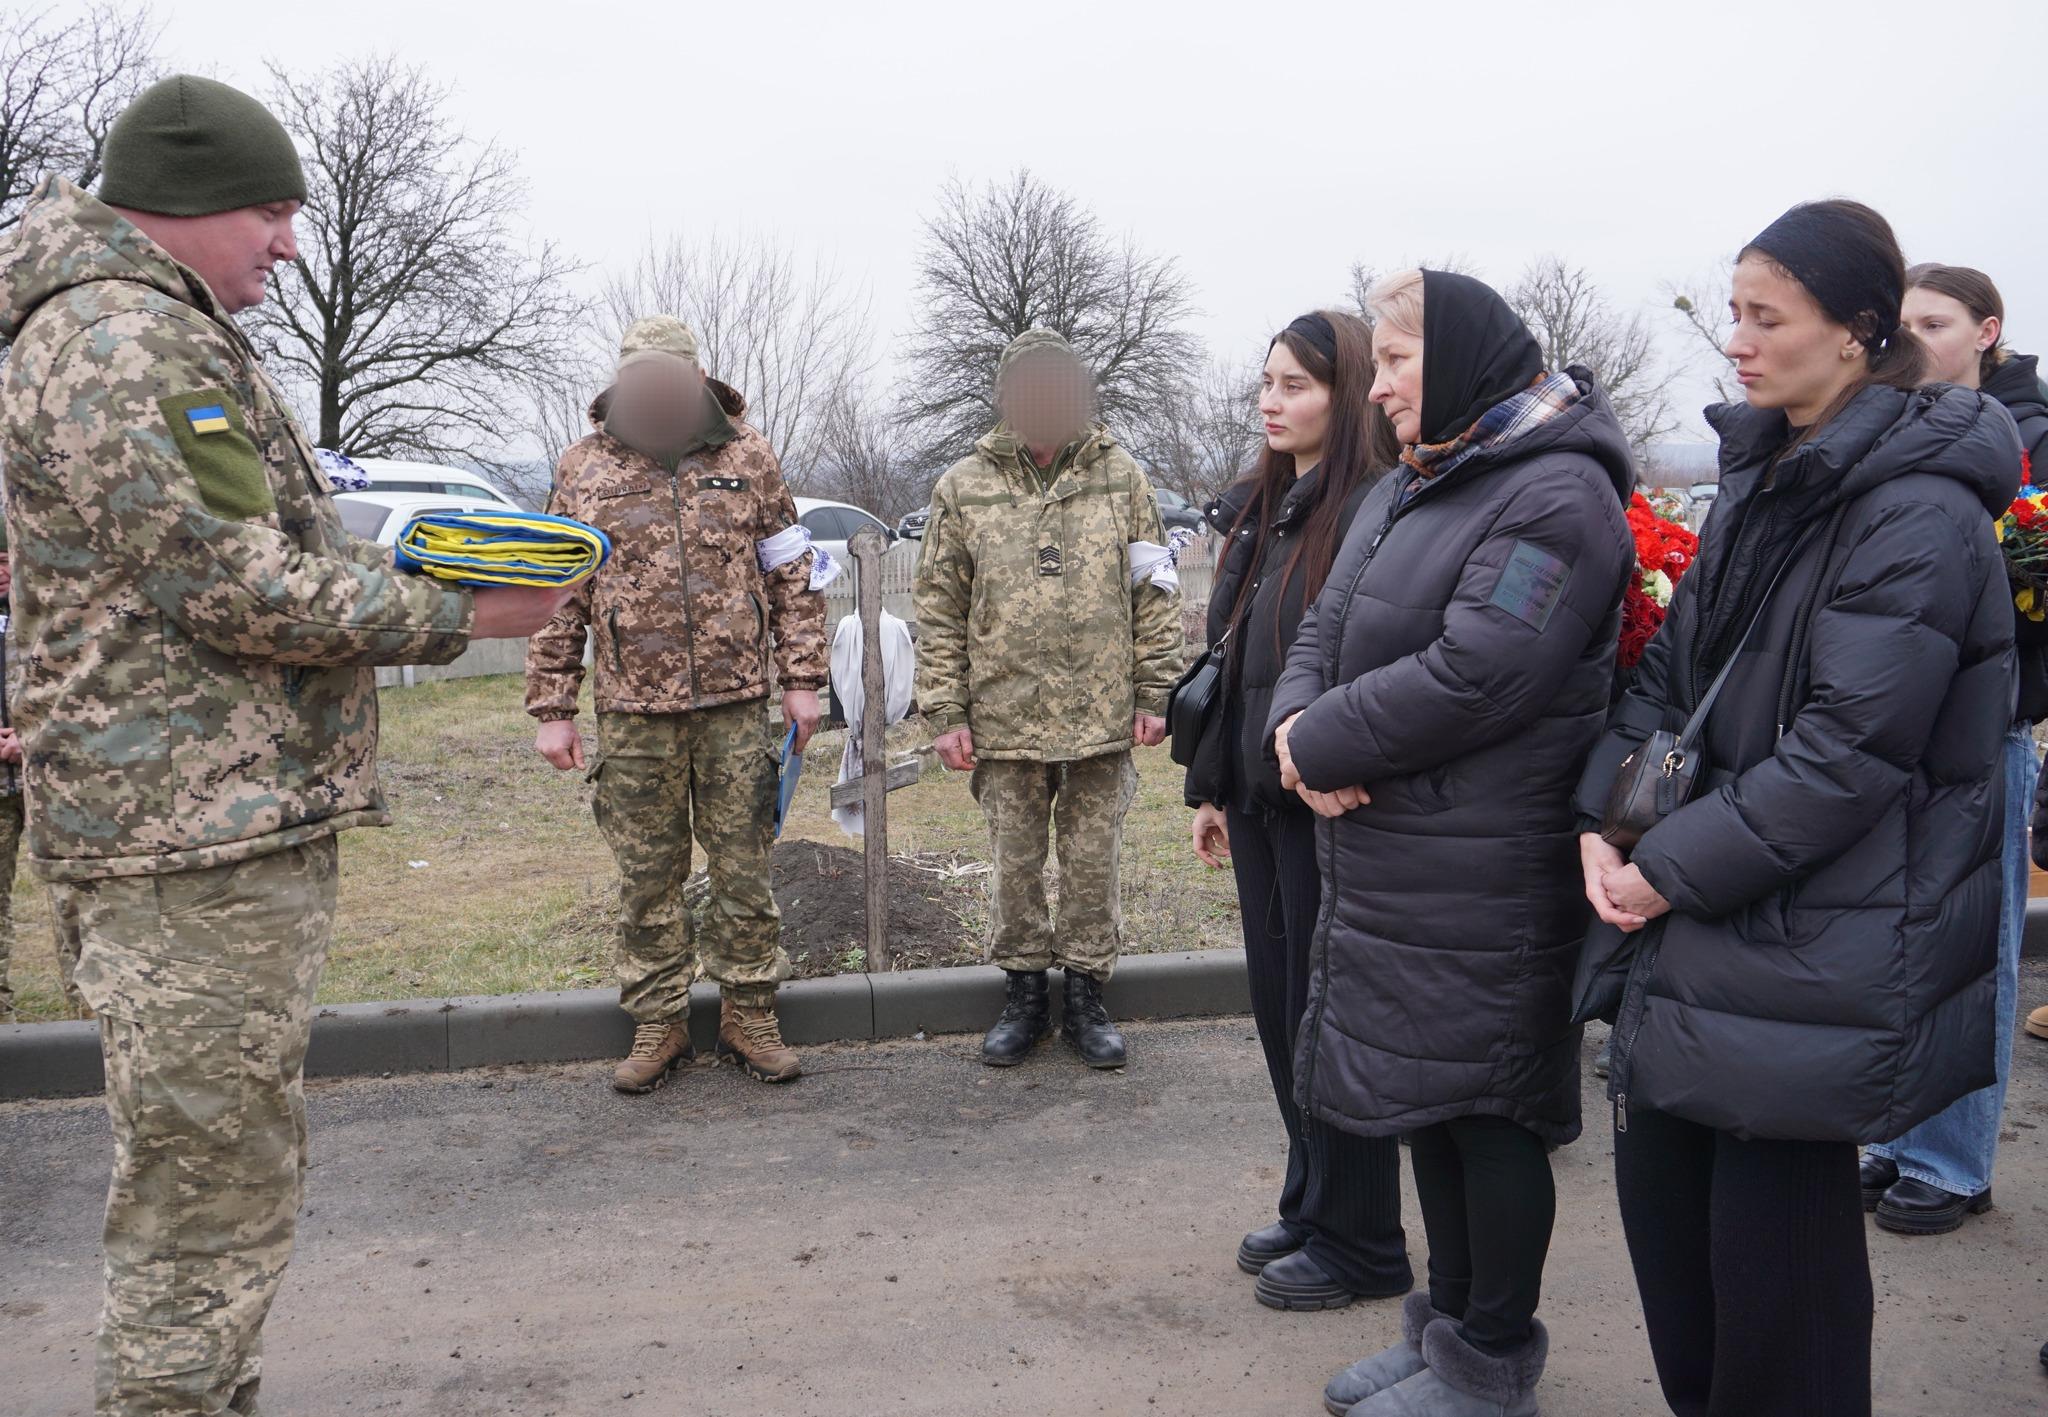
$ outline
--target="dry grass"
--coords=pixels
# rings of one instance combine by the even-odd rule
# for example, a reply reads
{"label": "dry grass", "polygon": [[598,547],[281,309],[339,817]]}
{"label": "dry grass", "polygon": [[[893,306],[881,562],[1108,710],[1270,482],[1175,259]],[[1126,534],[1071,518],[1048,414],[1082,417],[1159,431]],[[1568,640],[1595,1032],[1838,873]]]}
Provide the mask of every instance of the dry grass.
{"label": "dry grass", "polygon": [[[320,998],[325,1002],[501,993],[597,986],[608,980],[617,876],[594,825],[582,774],[557,774],[532,751],[533,724],[522,711],[522,685],[515,677],[488,677],[385,690],[380,758],[395,825],[344,836],[339,922]],[[1131,952],[1227,946],[1240,943],[1234,891],[1228,873],[1209,873],[1189,855],[1179,773],[1162,748],[1140,752],[1141,792],[1126,827],[1126,941]],[[923,782],[890,796],[891,851],[985,860],[986,830],[962,778],[929,761]],[[12,973],[22,1019],[62,1018],[45,893],[24,877],[15,885],[18,939]],[[848,840],[829,819],[828,794],[844,739],[830,732],[814,742],[784,836],[844,845]],[[977,941],[986,919],[986,873],[961,873],[959,912],[967,936]],[[891,731],[892,753],[922,746],[930,735],[915,721]]]}

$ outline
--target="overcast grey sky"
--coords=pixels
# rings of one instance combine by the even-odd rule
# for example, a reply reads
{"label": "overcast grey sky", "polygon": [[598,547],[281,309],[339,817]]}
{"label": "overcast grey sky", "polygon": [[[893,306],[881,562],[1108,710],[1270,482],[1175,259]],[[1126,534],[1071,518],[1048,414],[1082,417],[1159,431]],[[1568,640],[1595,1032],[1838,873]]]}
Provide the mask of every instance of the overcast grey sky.
{"label": "overcast grey sky", "polygon": [[[593,264],[626,263],[650,232],[765,232],[829,256],[871,291],[881,354],[907,325],[919,224],[948,174],[977,181],[1026,165],[1150,248],[1176,256],[1197,287],[1201,332],[1217,354],[1251,355],[1292,315],[1342,293],[1349,264],[1458,252],[1502,285],[1534,254],[1553,250],[1590,269],[1618,301],[1660,304],[1659,283],[1713,267],[1794,200],[1839,193],[1871,202],[1893,220],[1910,259],[1979,265],[2003,287],[2015,347],[2048,352],[2048,163],[2041,69],[2048,29],[2043,0],[1944,0],[1940,3],[1427,3],[938,4],[666,3],[437,5],[376,0],[274,6],[167,0],[164,58],[260,91],[265,59],[298,69],[379,50],[425,65],[454,88],[461,125],[519,151],[529,179],[531,225]],[[1693,408],[1711,393],[1700,380],[1685,399],[1687,436],[1706,436]]]}

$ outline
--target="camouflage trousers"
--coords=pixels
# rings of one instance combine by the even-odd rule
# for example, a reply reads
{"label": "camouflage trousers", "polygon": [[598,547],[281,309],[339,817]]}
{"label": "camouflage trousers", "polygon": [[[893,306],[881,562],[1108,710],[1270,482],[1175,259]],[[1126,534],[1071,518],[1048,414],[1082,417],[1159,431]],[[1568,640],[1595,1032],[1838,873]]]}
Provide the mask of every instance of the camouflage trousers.
{"label": "camouflage trousers", "polygon": [[100,1414],[254,1413],[261,1374],[261,1329],[290,1255],[303,1186],[307,1135],[301,1073],[309,1039],[314,997],[334,925],[338,850],[332,837],[238,863],[174,874],[79,881],[53,887],[80,923],[78,986],[99,1017],[115,1155],[103,1237],[106,1287],[95,1363]]}
{"label": "camouflage trousers", "polygon": [[772,1005],[777,985],[790,975],[790,962],[780,943],[780,915],[771,891],[770,861],[779,749],[761,700],[673,714],[602,713],[598,717],[599,761],[593,768],[596,821],[615,856],[621,876],[621,921],[614,960],[623,1006],[639,1023],[685,1016],[697,952],[683,889],[691,873],[693,839],[705,849],[710,887],[702,949],[705,971],[736,1004]]}
{"label": "camouflage trousers", "polygon": [[[18,869],[19,850],[25,826],[24,797],[18,792],[0,794],[0,1024],[14,1022],[14,992],[10,984],[11,960],[16,938],[13,904],[13,886]],[[79,941],[73,925],[60,914],[56,921],[56,942],[61,988],[75,1015],[83,1009],[73,978]]]}
{"label": "camouflage trousers", "polygon": [[[1011,971],[1039,971],[1055,965],[1106,980],[1110,977],[1121,949],[1120,855],[1123,821],[1135,796],[1137,776],[1130,752],[1065,762],[981,760],[971,775],[970,788],[988,822],[992,868],[990,955],[993,963]],[[1057,838],[1059,920],[1055,933],[1045,883],[1049,828]]]}

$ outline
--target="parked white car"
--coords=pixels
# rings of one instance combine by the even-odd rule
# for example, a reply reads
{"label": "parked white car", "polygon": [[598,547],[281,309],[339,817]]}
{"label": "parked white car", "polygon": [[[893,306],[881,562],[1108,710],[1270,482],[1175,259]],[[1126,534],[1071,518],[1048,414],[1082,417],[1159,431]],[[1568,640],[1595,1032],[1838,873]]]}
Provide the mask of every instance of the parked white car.
{"label": "parked white car", "polygon": [[431,494],[469,498],[505,506],[517,505],[482,475],[466,470],[418,462],[356,457],[349,460],[370,479],[372,492],[402,494]]}
{"label": "parked white car", "polygon": [[862,509],[848,504],[801,497],[795,500],[799,522],[810,532],[813,543],[821,547],[843,565],[850,565],[847,542],[863,528],[871,526],[882,531],[891,542],[897,539],[897,533],[876,517]]}
{"label": "parked white car", "polygon": [[351,534],[387,546],[394,545],[398,536],[414,517],[426,513],[450,511],[503,511],[514,505],[504,500],[481,497],[459,497],[373,490],[364,492],[338,492],[332,497],[345,527]]}

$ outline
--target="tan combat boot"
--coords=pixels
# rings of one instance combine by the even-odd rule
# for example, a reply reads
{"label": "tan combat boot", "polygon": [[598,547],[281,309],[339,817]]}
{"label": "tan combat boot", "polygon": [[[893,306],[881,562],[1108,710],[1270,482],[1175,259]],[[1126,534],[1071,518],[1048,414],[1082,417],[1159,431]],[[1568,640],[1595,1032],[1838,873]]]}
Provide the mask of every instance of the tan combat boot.
{"label": "tan combat boot", "polygon": [[798,1055],[783,1042],[774,1008],[736,1005],[730,998],[723,998],[716,1047],[717,1056],[730,1059],[761,1081],[775,1083],[794,1080],[802,1074]]}
{"label": "tan combat boot", "polygon": [[647,1094],[659,1087],[675,1067],[694,1059],[694,1051],[689,1039],[686,1019],[638,1023],[630,1055],[615,1068],[613,1087],[622,1093]]}

